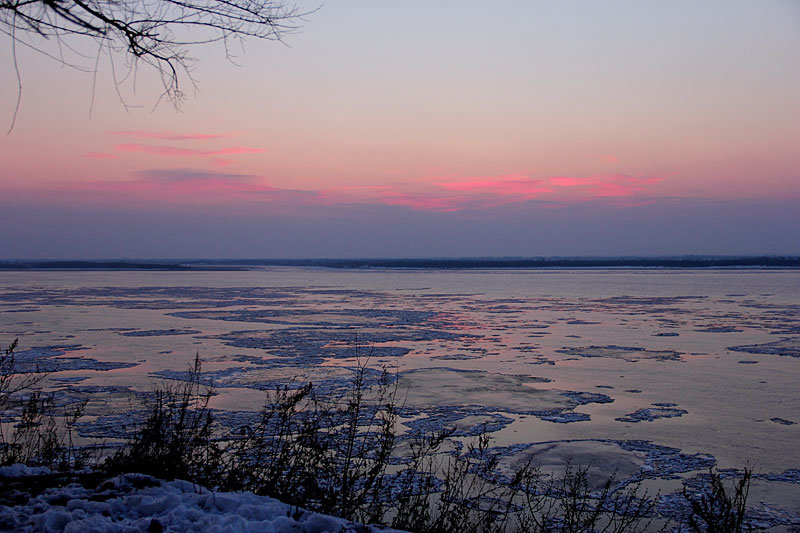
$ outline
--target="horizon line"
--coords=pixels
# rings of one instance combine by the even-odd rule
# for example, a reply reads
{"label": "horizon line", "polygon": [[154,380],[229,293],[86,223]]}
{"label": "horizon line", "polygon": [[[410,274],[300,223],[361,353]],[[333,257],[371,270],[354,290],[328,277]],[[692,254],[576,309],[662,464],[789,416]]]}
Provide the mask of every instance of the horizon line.
{"label": "horizon line", "polygon": [[800,255],[669,255],[665,256],[527,256],[440,257],[374,258],[219,258],[154,259],[28,259],[0,260],[0,270],[198,270],[224,270],[274,266],[295,267],[316,267],[340,269],[452,269],[456,270],[479,269],[536,269],[559,268],[784,268],[800,268]]}

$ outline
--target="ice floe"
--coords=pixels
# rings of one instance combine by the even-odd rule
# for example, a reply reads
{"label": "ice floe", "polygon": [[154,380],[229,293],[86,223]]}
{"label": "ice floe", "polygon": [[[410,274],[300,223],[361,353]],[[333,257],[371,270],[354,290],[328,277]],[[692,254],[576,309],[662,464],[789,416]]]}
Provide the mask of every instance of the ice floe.
{"label": "ice floe", "polygon": [[768,343],[748,345],[734,346],[728,347],[729,350],[755,354],[764,354],[786,356],[800,358],[800,337],[791,337]]}
{"label": "ice floe", "polygon": [[584,347],[567,347],[556,350],[556,352],[572,356],[577,356],[587,358],[610,358],[626,360],[630,362],[634,362],[645,359],[652,359],[662,361],[681,361],[681,352],[670,350],[650,350],[638,347],[622,346],[613,345],[597,346],[592,345]]}
{"label": "ice floe", "polygon": [[666,418],[679,417],[689,413],[687,410],[675,408],[673,403],[667,406],[660,406],[657,404],[652,404],[656,407],[643,408],[627,414],[622,417],[617,417],[615,420],[623,422],[636,423],[646,421],[650,422],[662,418]]}
{"label": "ice floe", "polygon": [[53,346],[36,347],[15,352],[15,371],[20,374],[31,373],[49,373],[73,370],[86,370],[105,371],[136,366],[137,363],[99,361],[91,358],[79,356],[64,356],[79,350],[86,349],[78,345],[55,345]]}

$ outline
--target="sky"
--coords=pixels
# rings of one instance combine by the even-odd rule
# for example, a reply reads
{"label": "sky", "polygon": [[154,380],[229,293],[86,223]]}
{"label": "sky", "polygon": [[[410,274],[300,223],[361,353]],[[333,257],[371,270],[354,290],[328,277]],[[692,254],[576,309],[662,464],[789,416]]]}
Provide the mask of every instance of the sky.
{"label": "sky", "polygon": [[[90,72],[71,69],[18,45],[16,52],[23,90],[13,130],[0,139],[0,258],[176,258],[561,256],[565,255],[800,254],[800,3],[793,0],[555,1],[450,2],[341,0],[334,3],[298,2],[307,15],[282,43],[250,40],[229,50],[231,62],[220,45],[192,49],[194,87],[183,79],[187,97],[179,109],[161,101],[157,77],[144,67],[122,81],[124,58],[101,57],[88,43],[74,42]],[[18,92],[10,38],[0,34],[0,130],[11,127]]]}

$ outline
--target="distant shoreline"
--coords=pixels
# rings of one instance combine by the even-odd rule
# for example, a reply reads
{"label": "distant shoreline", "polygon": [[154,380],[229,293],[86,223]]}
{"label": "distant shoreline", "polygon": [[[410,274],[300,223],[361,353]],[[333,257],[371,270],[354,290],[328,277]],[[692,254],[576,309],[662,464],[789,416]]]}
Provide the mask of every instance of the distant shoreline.
{"label": "distant shoreline", "polygon": [[418,269],[422,270],[535,269],[600,269],[604,268],[623,269],[724,269],[748,268],[800,269],[800,256],[686,256],[682,257],[564,257],[498,258],[408,258],[300,259],[235,259],[213,260],[196,259],[176,260],[113,260],[91,261],[63,260],[20,260],[0,262],[0,270],[100,270],[105,271],[124,270],[171,271],[239,271],[262,267],[308,267],[338,269]]}

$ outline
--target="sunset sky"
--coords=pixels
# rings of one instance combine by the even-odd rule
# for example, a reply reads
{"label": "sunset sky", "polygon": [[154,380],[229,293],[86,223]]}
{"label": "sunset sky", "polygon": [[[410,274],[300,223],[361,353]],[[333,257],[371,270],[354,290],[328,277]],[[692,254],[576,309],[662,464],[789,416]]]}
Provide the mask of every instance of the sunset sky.
{"label": "sunset sky", "polygon": [[[298,2],[300,10],[311,11],[284,43],[248,41],[230,63],[219,45],[193,50],[198,91],[191,90],[180,110],[158,101],[159,85],[146,69],[121,84],[118,96],[108,57],[100,57],[97,75],[70,69],[22,47],[16,48],[23,87],[16,125],[0,142],[0,258],[352,257],[733,254],[800,254],[800,3],[793,0],[733,1],[615,1],[389,2],[383,1]],[[0,39],[0,130],[10,127],[17,93],[10,39]]]}

